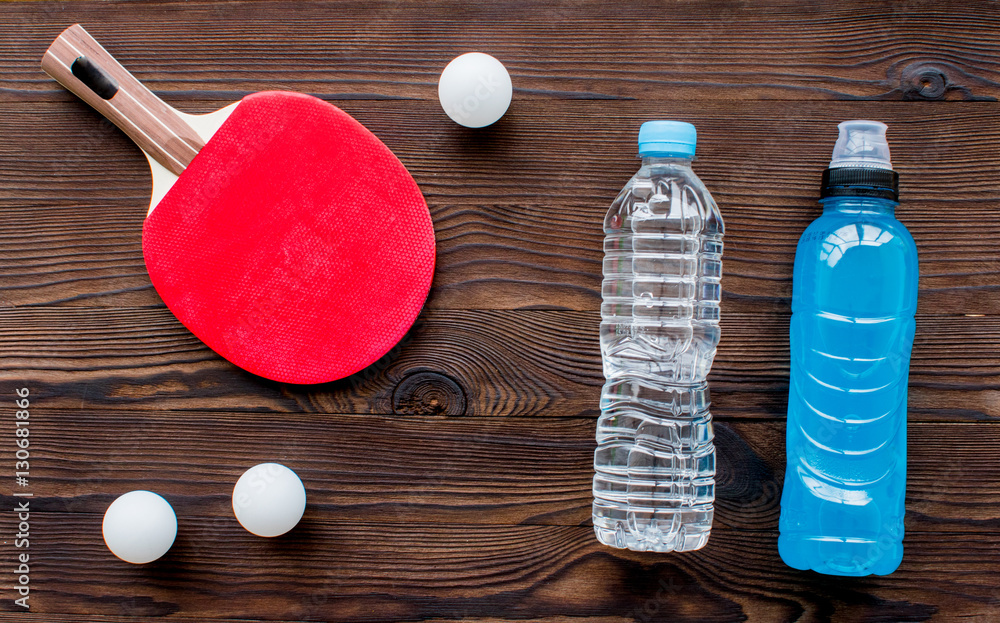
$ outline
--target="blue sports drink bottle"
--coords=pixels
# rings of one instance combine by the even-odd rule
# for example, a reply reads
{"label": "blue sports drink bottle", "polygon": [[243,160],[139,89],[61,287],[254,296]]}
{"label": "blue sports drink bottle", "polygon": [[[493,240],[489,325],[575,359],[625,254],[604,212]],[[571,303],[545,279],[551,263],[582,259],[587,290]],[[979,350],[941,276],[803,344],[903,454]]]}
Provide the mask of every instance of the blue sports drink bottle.
{"label": "blue sports drink bottle", "polygon": [[793,568],[843,576],[886,575],[901,563],[906,472],[906,416],[908,371],[915,326],[918,280],[917,251],[910,233],[893,215],[898,202],[898,175],[892,171],[884,124],[871,121],[846,121],[839,125],[840,133],[829,168],[824,172],[821,194],[823,213],[801,236],[795,257],[790,335],[791,363],[786,445],[787,463],[781,504],[779,554]]}

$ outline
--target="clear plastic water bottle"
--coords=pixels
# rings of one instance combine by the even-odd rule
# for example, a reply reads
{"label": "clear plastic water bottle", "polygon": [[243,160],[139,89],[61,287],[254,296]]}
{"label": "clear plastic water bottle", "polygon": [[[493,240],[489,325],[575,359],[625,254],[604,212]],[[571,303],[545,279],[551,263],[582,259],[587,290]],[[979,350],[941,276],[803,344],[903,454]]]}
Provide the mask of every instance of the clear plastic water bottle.
{"label": "clear plastic water bottle", "polygon": [[885,124],[871,121],[843,121],[830,166],[824,173],[821,194],[823,213],[803,234],[796,252],[790,333],[791,371],[787,427],[787,466],[781,503],[779,553],[788,566],[835,575],[855,576],[892,573],[901,562],[906,471],[906,417],[908,368],[914,335],[918,280],[917,250],[910,233],[893,215],[898,199],[898,175],[892,171]]}
{"label": "clear plastic water bottle", "polygon": [[597,538],[606,545],[640,551],[687,551],[702,548],[708,540],[713,517],[715,453],[706,379],[720,339],[719,314],[723,222],[715,201],[691,168],[697,142],[694,125],[672,121],[644,122],[639,133],[639,153],[643,164],[614,201],[605,219],[603,300],[600,338],[606,382],[602,393],[595,462],[593,521]]}

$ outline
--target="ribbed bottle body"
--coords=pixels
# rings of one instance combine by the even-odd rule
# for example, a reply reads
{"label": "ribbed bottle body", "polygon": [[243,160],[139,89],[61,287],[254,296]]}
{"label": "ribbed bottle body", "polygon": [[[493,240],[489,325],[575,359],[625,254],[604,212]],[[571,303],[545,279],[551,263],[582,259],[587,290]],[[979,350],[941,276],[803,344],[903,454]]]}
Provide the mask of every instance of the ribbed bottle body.
{"label": "ribbed bottle body", "polygon": [[908,231],[894,216],[894,201],[845,197],[826,200],[824,214],[805,231],[798,245],[794,271],[793,311],[790,330],[791,362],[786,451],[787,463],[781,506],[779,553],[789,566],[835,575],[884,575],[896,569],[901,562],[906,472],[906,406],[908,371],[915,326],[918,275],[916,247]]}
{"label": "ribbed bottle body", "polygon": [[707,542],[713,516],[715,455],[706,379],[719,341],[719,312],[723,223],[714,200],[691,169],[689,159],[649,158],[617,197],[606,216],[601,345],[606,384],[603,388],[595,457],[594,522],[597,538],[607,545],[643,551],[683,551],[701,548]]}

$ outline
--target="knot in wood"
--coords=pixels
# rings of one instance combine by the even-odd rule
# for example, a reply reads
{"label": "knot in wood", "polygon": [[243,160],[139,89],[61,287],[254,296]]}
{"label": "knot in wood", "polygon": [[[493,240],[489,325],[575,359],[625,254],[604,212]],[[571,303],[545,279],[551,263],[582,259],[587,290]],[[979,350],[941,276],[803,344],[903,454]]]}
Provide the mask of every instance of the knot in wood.
{"label": "knot in wood", "polygon": [[397,385],[393,393],[393,411],[397,414],[432,415],[461,415],[465,413],[467,403],[464,389],[455,381],[442,373],[421,371],[407,375]]}
{"label": "knot in wood", "polygon": [[904,69],[901,76],[901,90],[905,99],[937,100],[943,99],[949,89],[950,83],[948,76],[943,68],[936,64],[922,63],[913,63]]}

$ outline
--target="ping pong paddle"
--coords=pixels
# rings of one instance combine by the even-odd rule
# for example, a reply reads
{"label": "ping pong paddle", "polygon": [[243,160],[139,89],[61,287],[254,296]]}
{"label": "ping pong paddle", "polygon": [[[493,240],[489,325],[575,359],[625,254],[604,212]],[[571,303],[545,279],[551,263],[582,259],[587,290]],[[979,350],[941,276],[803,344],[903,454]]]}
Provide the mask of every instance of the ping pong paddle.
{"label": "ping pong paddle", "polygon": [[47,73],[122,129],[148,157],[153,174],[153,195],[142,233],[143,255],[153,286],[176,317],[209,347],[242,369],[272,380],[293,383],[319,383],[344,378],[375,362],[397,344],[415,321],[428,295],[435,263],[435,237],[425,199],[404,166],[377,137],[341,109],[310,95],[278,91],[256,93],[215,112],[200,116],[178,112],[145,88],[78,24],[60,34],[43,56],[42,67]]}

